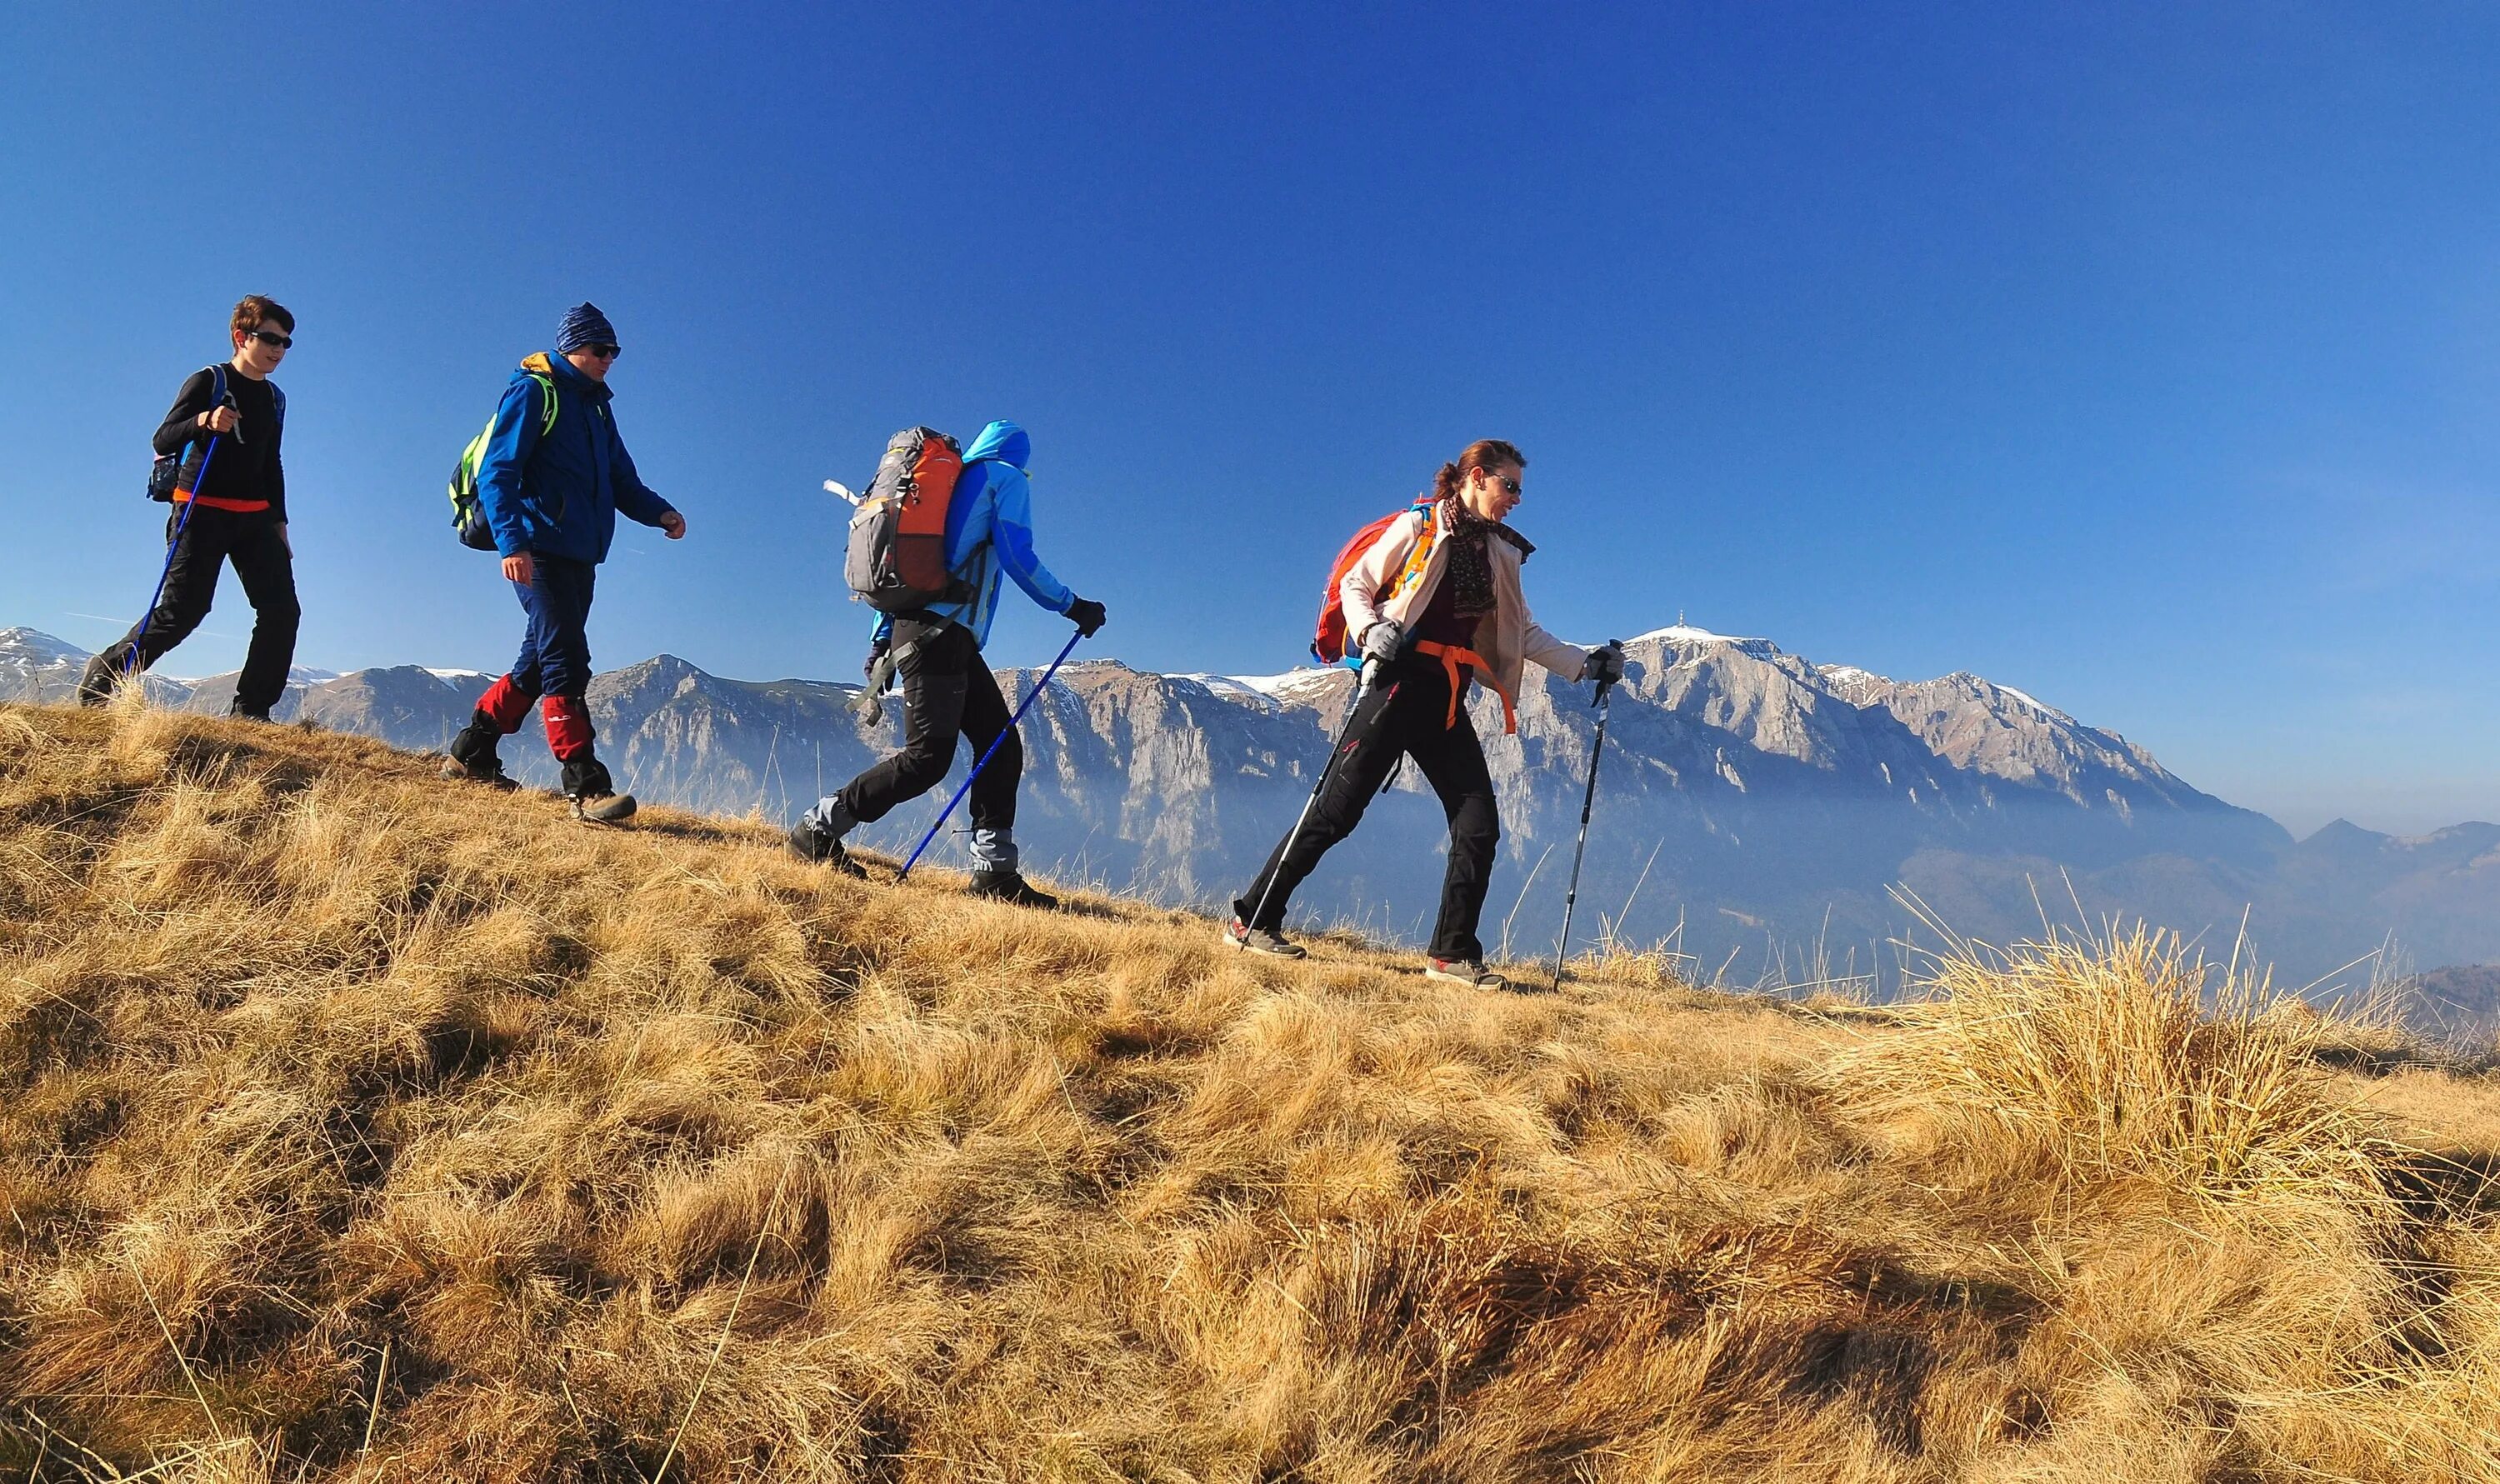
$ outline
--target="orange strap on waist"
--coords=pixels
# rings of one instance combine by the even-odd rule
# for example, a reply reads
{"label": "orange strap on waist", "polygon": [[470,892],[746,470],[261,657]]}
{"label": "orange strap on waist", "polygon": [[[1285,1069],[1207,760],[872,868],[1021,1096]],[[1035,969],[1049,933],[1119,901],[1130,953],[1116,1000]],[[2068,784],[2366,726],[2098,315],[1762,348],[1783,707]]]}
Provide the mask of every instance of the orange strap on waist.
{"label": "orange strap on waist", "polygon": [[242,500],[212,496],[197,496],[190,490],[178,487],[171,497],[174,504],[196,503],[202,507],[229,511],[246,513],[265,511],[270,509],[270,502],[263,500]]}
{"label": "orange strap on waist", "polygon": [[1416,652],[1438,658],[1448,677],[1451,697],[1446,726],[1456,727],[1466,676],[1462,674],[1463,667],[1472,670],[1475,675],[1482,676],[1502,702],[1506,733],[1516,732],[1513,697],[1491,678],[1488,665],[1481,656],[1469,648],[1429,641],[1417,641],[1413,646]]}

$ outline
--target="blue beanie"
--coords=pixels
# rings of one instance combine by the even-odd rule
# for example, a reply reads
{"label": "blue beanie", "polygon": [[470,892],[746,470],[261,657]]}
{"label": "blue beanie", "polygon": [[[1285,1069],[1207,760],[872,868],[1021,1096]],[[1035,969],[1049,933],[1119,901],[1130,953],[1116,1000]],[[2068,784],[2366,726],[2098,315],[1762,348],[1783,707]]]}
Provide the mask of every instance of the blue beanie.
{"label": "blue beanie", "polygon": [[585,302],[568,310],[561,321],[555,345],[557,354],[566,354],[589,345],[620,345],[611,324],[595,305]]}

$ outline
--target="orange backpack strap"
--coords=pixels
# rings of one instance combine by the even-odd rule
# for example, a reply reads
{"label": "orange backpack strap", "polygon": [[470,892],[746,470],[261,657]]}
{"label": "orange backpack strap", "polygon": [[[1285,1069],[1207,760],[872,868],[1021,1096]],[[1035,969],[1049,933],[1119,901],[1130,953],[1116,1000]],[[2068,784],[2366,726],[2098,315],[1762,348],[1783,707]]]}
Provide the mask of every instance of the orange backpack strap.
{"label": "orange backpack strap", "polygon": [[1414,651],[1440,659],[1449,682],[1451,697],[1445,727],[1456,727],[1459,717],[1460,701],[1465,684],[1461,667],[1471,669],[1499,698],[1503,707],[1506,734],[1516,734],[1515,699],[1492,675],[1486,661],[1470,648],[1429,641],[1417,641],[1413,646]]}

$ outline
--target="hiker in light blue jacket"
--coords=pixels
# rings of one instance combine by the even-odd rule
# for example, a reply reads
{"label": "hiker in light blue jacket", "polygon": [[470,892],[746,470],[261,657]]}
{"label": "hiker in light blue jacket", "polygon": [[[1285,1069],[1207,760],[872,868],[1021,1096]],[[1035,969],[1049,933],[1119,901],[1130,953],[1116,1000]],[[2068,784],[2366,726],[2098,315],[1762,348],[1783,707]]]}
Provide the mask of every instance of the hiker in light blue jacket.
{"label": "hiker in light blue jacket", "polygon": [[871,686],[880,686],[888,667],[902,677],[905,700],[905,745],[813,807],[791,833],[791,845],[799,853],[858,874],[840,843],[847,832],[934,788],[943,777],[960,739],[970,742],[974,759],[1006,734],[970,791],[974,893],[1034,906],[1056,905],[1021,877],[1012,830],[1023,753],[1010,726],[1011,712],[982,656],[1003,577],[1012,578],[1036,605],[1070,618],[1087,638],[1104,623],[1102,605],[1077,597],[1044,567],[1034,550],[1029,481],[1030,438],[1016,423],[996,420],[966,449],[964,466],[949,503],[945,546],[948,572],[970,590],[965,601],[879,616],[872,635]]}

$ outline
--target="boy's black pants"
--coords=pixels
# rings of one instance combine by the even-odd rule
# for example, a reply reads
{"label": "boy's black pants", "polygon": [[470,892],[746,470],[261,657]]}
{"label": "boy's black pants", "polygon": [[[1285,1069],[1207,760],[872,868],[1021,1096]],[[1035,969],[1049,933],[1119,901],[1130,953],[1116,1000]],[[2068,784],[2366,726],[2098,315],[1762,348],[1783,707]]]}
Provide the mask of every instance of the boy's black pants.
{"label": "boy's black pants", "polygon": [[[1299,833],[1287,835],[1233,909],[1249,926],[1280,931],[1289,898],[1330,848],[1352,832],[1373,796],[1380,792],[1401,755],[1413,758],[1440,800],[1449,824],[1450,840],[1440,908],[1429,952],[1445,961],[1480,961],[1484,952],[1477,932],[1499,835],[1497,802],[1481,744],[1463,704],[1451,724],[1451,678],[1435,661],[1412,656],[1400,661],[1359,709],[1322,790]],[[1252,922],[1264,895],[1266,909]]]}
{"label": "boy's black pants", "polygon": [[[210,611],[222,566],[231,561],[256,616],[233,703],[235,711],[264,715],[283,696],[301,619],[289,552],[277,523],[267,512],[237,512],[203,507],[193,511],[178,540],[173,531],[182,518],[178,506],[169,515],[167,536],[174,544],[161,597],[151,613],[91,661],[82,686],[82,697],[96,700],[125,669],[147,670],[195,630]],[[129,662],[134,644],[140,652],[135,668]],[[102,690],[87,695],[100,676]]]}
{"label": "boy's black pants", "polygon": [[1020,740],[1010,728],[1010,710],[969,628],[947,621],[931,622],[897,616],[889,638],[904,694],[904,745],[865,771],[834,795],[852,819],[872,823],[899,805],[929,791],[943,779],[961,738],[970,743],[973,761],[1004,733],[997,753],[972,785],[970,796],[970,817],[975,830],[1011,830],[1023,760]]}

